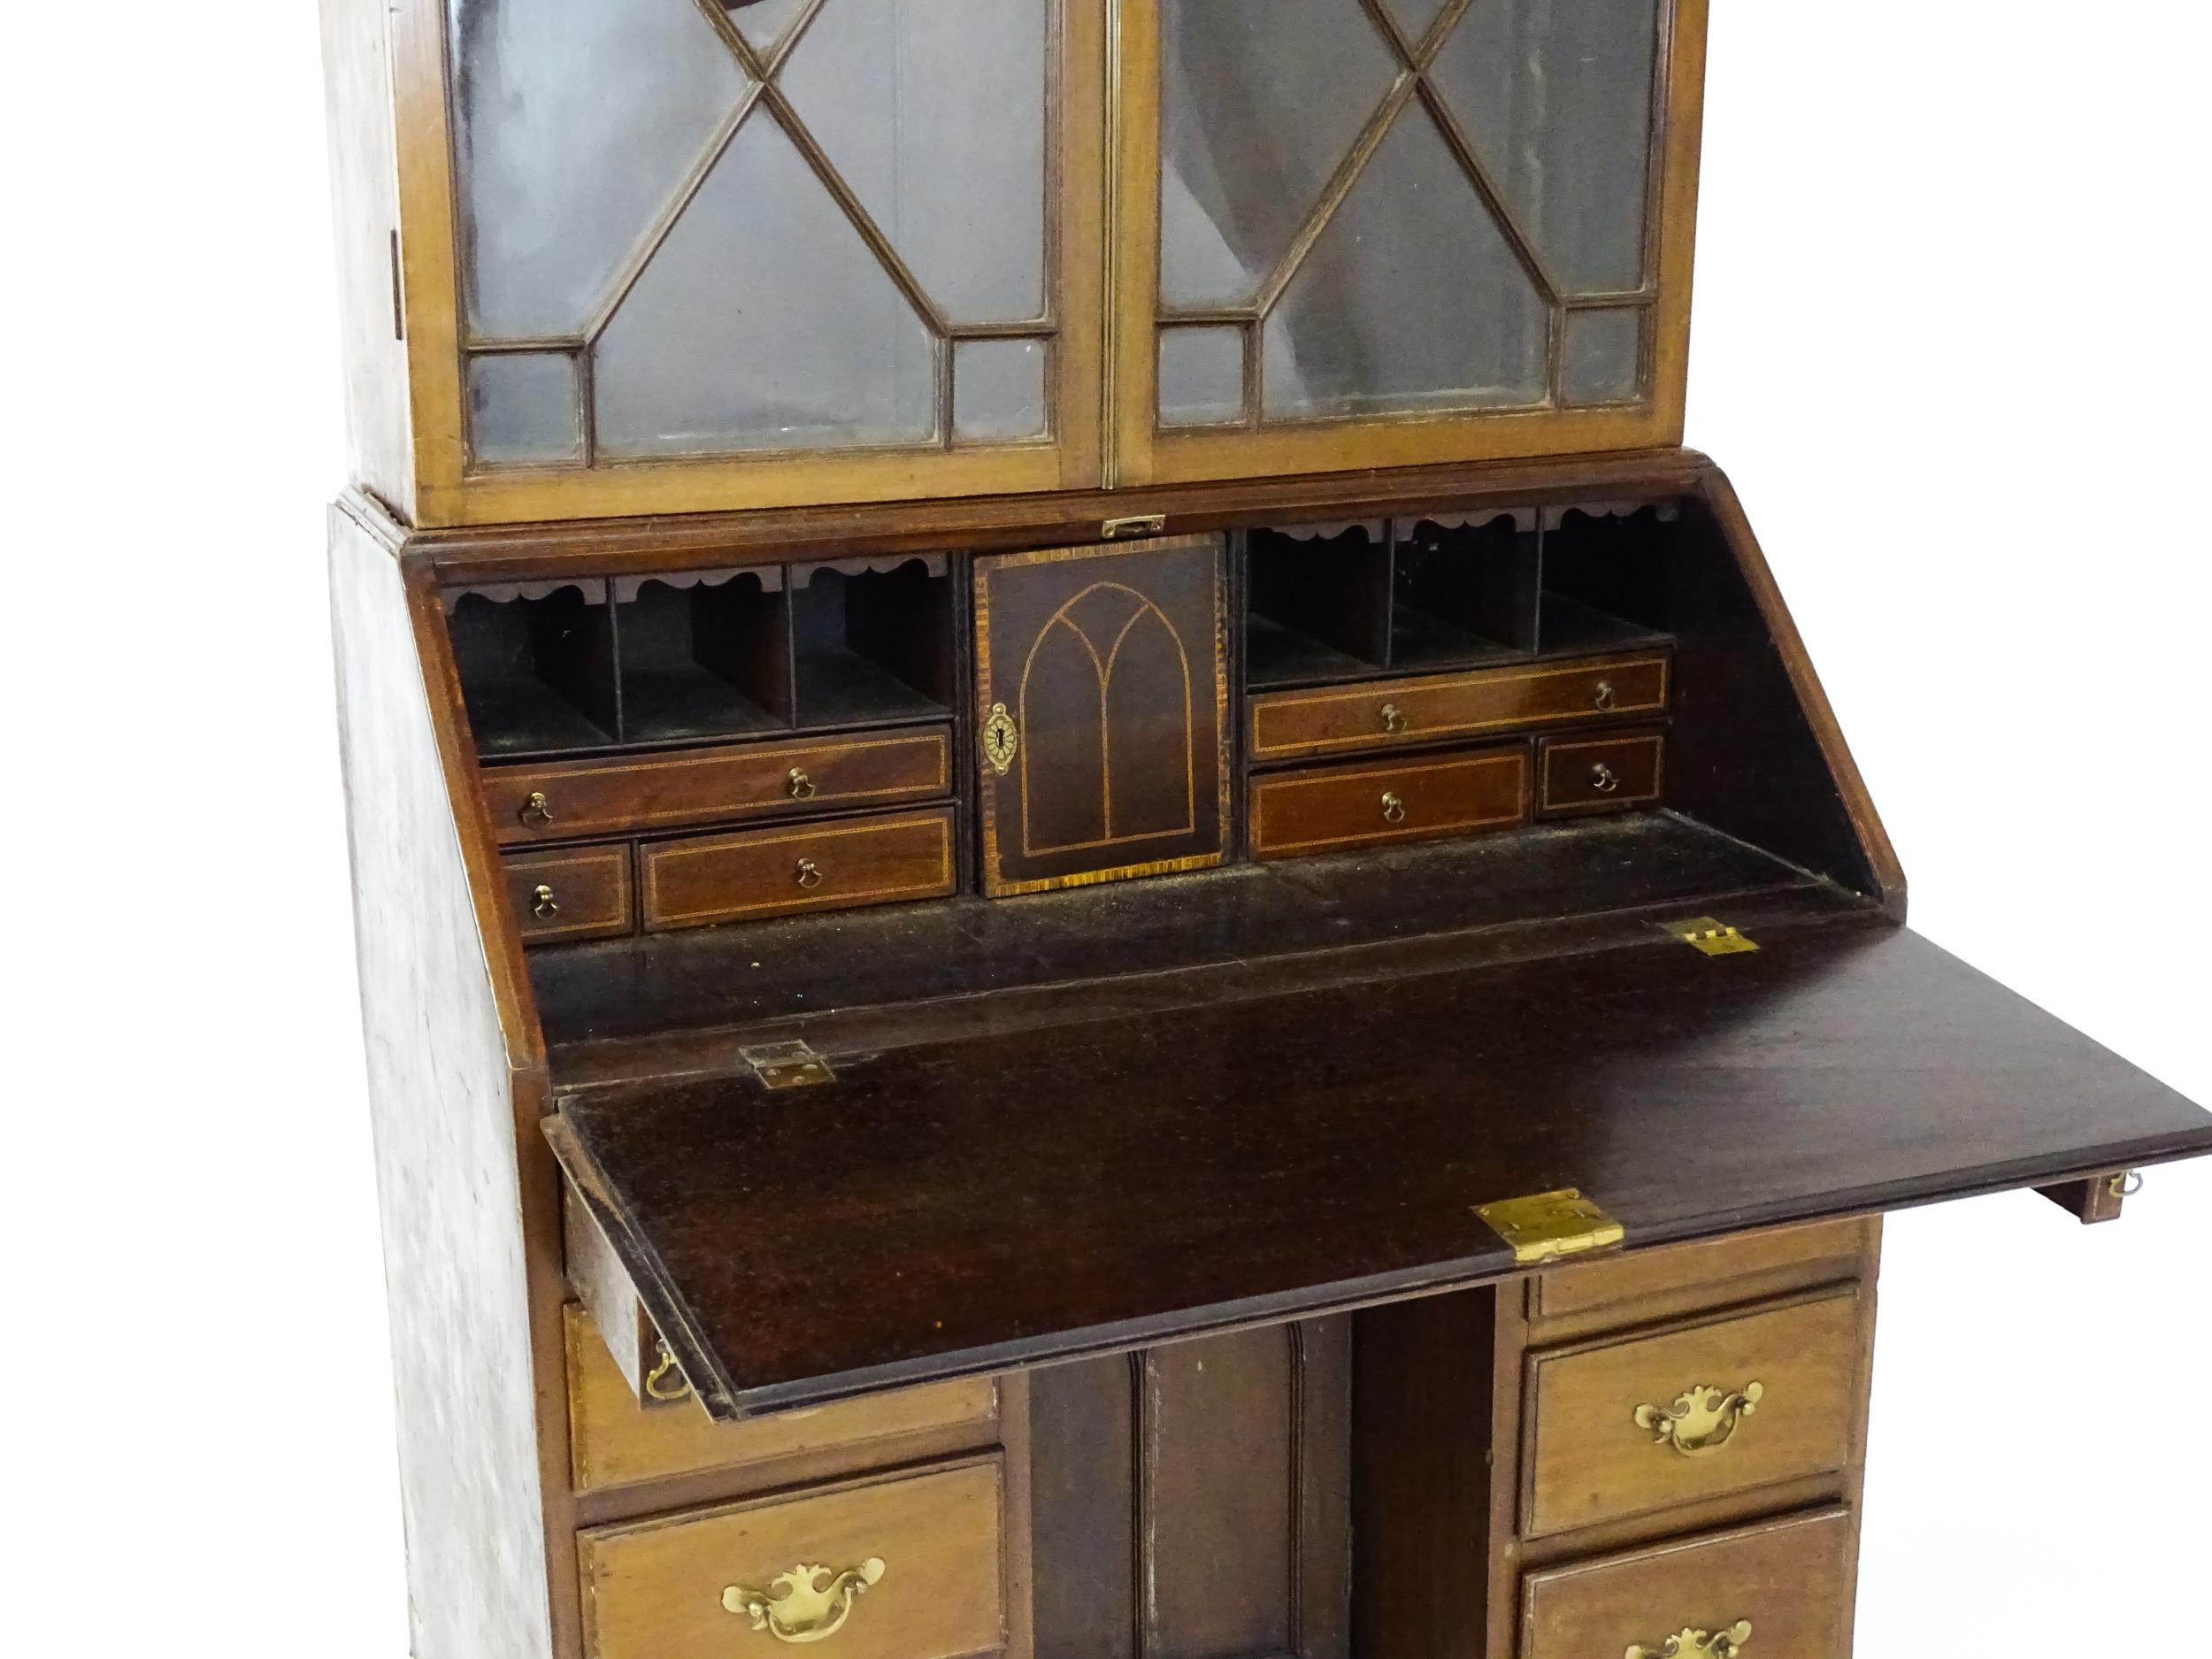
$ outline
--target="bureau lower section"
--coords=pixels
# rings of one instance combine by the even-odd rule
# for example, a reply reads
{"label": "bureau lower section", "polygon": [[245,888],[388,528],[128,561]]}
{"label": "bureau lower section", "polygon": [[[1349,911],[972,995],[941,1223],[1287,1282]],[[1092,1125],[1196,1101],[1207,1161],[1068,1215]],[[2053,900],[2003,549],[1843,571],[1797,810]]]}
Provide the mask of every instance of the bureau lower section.
{"label": "bureau lower section", "polygon": [[1113,1659],[1144,1654],[1186,1659],[1841,1659],[1848,1653],[1878,1224],[1847,1221],[1555,1269],[1510,1284],[988,1379],[941,1383],[723,1425],[685,1398],[642,1402],[581,1306],[568,1309],[569,1455],[581,1649],[591,1659],[719,1659],[818,1643],[858,1659]]}

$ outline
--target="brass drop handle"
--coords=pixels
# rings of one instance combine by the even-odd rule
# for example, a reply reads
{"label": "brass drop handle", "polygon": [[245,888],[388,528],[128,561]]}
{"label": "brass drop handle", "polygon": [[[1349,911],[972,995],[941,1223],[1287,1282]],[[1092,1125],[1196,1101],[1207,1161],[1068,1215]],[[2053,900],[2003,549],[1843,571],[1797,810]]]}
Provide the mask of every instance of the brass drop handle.
{"label": "brass drop handle", "polygon": [[1386,791],[1381,797],[1382,814],[1385,821],[1394,824],[1403,822],[1407,815],[1406,804],[1401,795],[1393,791]]}
{"label": "brass drop handle", "polygon": [[1619,788],[1620,778],[1607,764],[1601,762],[1594,764],[1591,770],[1593,787],[1601,794],[1612,794]]}
{"label": "brass drop handle", "polygon": [[526,826],[537,827],[552,824],[553,818],[547,795],[542,791],[532,791],[518,812],[518,820]]}
{"label": "brass drop handle", "polygon": [[1405,731],[1406,722],[1404,714],[1394,703],[1386,703],[1380,710],[1379,714],[1384,731],[1394,735]]}
{"label": "brass drop handle", "polygon": [[1736,1659],[1751,1638],[1752,1629],[1749,1620],[1740,1620],[1729,1628],[1713,1633],[1688,1626],[1655,1647],[1637,1643],[1628,1647],[1624,1659]]}
{"label": "brass drop handle", "polygon": [[1704,1457],[1718,1453],[1732,1442],[1744,1420],[1755,1414],[1765,1393],[1763,1383],[1754,1380],[1736,1393],[1704,1384],[1687,1389],[1665,1408],[1641,1403],[1632,1412],[1635,1425],[1654,1435],[1654,1444],[1671,1448],[1684,1457]]}
{"label": "brass drop handle", "polygon": [[859,1596],[883,1578],[886,1569],[881,1558],[870,1557],[856,1566],[834,1572],[822,1565],[803,1563],[776,1575],[763,1590],[733,1584],[724,1588],[719,1600],[726,1612],[748,1617],[754,1631],[764,1631],[780,1642],[799,1645],[825,1640],[843,1626]]}
{"label": "brass drop handle", "polygon": [[803,857],[798,860],[795,869],[795,880],[801,888],[810,890],[819,886],[824,878],[822,872],[813,859]]}
{"label": "brass drop handle", "polygon": [[1617,707],[1617,691],[1610,680],[1600,680],[1594,687],[1594,701],[1595,708],[1601,711],[1611,711]]}
{"label": "brass drop handle", "polygon": [[553,888],[548,885],[540,884],[533,891],[532,915],[540,919],[549,919],[558,914],[559,908]]}
{"label": "brass drop handle", "polygon": [[810,798],[816,795],[816,786],[803,769],[795,766],[788,771],[787,781],[787,793],[794,800],[803,800]]}
{"label": "brass drop handle", "polygon": [[643,1380],[643,1392],[649,1400],[662,1403],[675,1402],[689,1397],[692,1389],[664,1339],[658,1343],[657,1362]]}

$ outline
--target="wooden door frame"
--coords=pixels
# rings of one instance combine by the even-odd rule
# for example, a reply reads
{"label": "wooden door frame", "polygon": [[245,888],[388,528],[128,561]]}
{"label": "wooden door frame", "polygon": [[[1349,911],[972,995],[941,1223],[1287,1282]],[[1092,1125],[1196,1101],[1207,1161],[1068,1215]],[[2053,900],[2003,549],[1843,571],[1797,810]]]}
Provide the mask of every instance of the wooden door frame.
{"label": "wooden door frame", "polygon": [[602,462],[595,465],[472,467],[468,459],[463,375],[461,240],[449,92],[452,68],[442,0],[403,0],[392,9],[390,46],[399,207],[395,248],[396,310],[406,351],[413,458],[411,520],[419,526],[447,526],[1080,488],[1099,481],[1103,427],[1104,157],[1107,0],[1058,0],[1046,45],[1051,79],[1046,130],[1058,157],[1046,204],[1048,319],[1054,327],[1051,436],[1021,443]]}
{"label": "wooden door frame", "polygon": [[1108,229],[1114,259],[1109,398],[1114,416],[1104,460],[1109,488],[1675,446],[1682,441],[1709,0],[1662,0],[1663,92],[1655,108],[1658,158],[1650,189],[1655,296],[1649,303],[1650,401],[1634,406],[1348,418],[1253,426],[1161,430],[1156,424],[1156,321],[1159,259],[1160,0],[1114,0],[1109,60],[1115,75],[1107,113],[1115,185]]}

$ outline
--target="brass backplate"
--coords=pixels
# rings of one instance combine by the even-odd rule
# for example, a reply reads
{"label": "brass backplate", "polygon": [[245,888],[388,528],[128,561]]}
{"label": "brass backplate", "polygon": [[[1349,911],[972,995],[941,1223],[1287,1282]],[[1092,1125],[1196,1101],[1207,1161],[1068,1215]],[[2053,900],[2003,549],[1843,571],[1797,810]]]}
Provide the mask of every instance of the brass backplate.
{"label": "brass backplate", "polygon": [[1755,951],[1760,948],[1734,926],[1708,916],[1663,924],[1665,931],[1710,956]]}
{"label": "brass backplate", "polygon": [[832,1082],[835,1076],[825,1060],[804,1041],[792,1041],[741,1048],[740,1057],[753,1071],[765,1087],[773,1091]]}
{"label": "brass backplate", "polygon": [[1513,1248],[1518,1264],[1533,1265],[1617,1246],[1624,1240],[1624,1228],[1576,1188],[1566,1189],[1497,1202],[1479,1207],[1479,1217]]}

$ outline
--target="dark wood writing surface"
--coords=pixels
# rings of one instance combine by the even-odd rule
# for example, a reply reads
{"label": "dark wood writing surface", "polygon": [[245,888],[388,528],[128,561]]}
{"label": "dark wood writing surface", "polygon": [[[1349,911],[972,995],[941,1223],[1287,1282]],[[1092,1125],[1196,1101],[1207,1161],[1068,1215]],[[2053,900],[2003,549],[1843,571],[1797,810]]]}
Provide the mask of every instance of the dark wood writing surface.
{"label": "dark wood writing surface", "polygon": [[648,1086],[567,1099],[547,1131],[711,1413],[727,1417],[821,1401],[894,1383],[1007,1367],[1502,1278],[1515,1263],[1475,1208],[1500,1198],[1578,1186],[1624,1225],[1632,1248],[2030,1184],[2212,1150],[2212,1116],[1930,942],[1878,917],[1811,908],[1763,923],[1757,952],[1709,959],[1658,930],[1611,949],[1102,1018],[1000,1041],[947,1041],[841,1059],[833,1084],[771,1094],[749,1079]]}
{"label": "dark wood writing surface", "polygon": [[1013,555],[977,561],[975,585],[979,662],[978,706],[986,891],[999,894],[1217,863],[1224,843],[1227,777],[1224,736],[1226,695],[1224,551],[1220,537],[1201,536]]}

